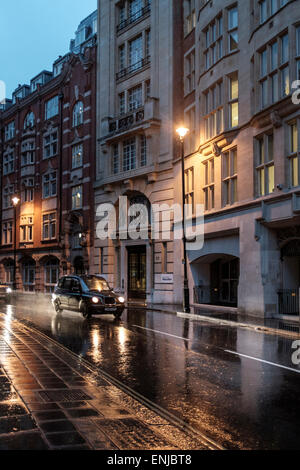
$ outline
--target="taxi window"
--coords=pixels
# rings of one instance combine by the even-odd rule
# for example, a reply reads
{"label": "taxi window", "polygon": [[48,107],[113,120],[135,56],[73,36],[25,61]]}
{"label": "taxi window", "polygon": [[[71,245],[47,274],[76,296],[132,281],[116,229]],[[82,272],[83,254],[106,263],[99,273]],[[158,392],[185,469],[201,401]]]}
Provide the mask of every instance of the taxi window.
{"label": "taxi window", "polygon": [[73,279],[71,278],[66,278],[64,279],[63,288],[67,290],[71,290],[72,284]]}

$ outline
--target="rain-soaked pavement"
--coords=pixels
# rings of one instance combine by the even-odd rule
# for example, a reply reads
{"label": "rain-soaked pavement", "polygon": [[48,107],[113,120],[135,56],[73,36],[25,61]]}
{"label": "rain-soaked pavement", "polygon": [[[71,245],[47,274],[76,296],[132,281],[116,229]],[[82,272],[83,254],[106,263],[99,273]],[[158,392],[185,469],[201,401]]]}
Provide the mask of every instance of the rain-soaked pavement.
{"label": "rain-soaked pavement", "polygon": [[17,319],[38,329],[90,363],[182,420],[209,438],[228,449],[300,449],[300,437],[298,427],[300,412],[300,368],[292,363],[292,344],[295,339],[253,331],[179,318],[171,314],[135,309],[125,311],[121,320],[116,320],[111,316],[98,316],[86,321],[76,312],[67,312],[57,315],[50,306],[33,306],[23,305],[3,307],[1,311],[11,319]]}

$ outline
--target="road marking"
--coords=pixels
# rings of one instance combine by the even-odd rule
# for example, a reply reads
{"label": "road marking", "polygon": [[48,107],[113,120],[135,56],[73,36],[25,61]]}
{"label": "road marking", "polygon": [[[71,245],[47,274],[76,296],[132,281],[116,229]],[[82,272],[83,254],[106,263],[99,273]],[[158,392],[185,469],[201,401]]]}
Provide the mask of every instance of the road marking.
{"label": "road marking", "polygon": [[271,362],[261,359],[253,357],[239,353],[233,351],[227,350],[223,350],[226,352],[235,355],[239,356],[256,361],[264,363],[278,367],[284,369],[288,370],[293,372],[300,373],[300,370],[297,370],[297,369],[285,366],[275,363]]}
{"label": "road marking", "polygon": [[170,334],[156,330],[139,326],[137,325],[133,325],[133,327],[134,327],[145,330],[154,332],[160,334],[172,337],[186,341],[192,341],[189,339],[185,338]]}

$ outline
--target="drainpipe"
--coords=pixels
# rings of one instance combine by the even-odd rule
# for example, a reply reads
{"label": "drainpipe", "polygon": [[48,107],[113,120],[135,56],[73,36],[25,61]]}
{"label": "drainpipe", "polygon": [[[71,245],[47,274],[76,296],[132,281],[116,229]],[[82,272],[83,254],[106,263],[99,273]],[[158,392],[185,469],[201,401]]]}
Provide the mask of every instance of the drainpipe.
{"label": "drainpipe", "polygon": [[63,100],[64,96],[62,91],[59,96],[60,106],[60,142],[59,169],[58,173],[59,183],[59,196],[58,200],[59,214],[59,234],[58,241],[59,239],[59,244],[61,243],[62,223],[62,172],[63,150]]}

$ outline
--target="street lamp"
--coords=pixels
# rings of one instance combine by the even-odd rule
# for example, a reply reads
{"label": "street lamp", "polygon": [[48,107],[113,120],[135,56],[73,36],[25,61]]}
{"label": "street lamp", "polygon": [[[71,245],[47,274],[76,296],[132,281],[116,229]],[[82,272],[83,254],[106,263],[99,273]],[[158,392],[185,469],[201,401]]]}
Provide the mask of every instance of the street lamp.
{"label": "street lamp", "polygon": [[182,220],[183,238],[183,250],[184,256],[183,260],[184,268],[184,278],[183,299],[183,308],[185,313],[190,313],[190,306],[189,289],[187,269],[187,261],[186,238],[186,232],[185,209],[185,173],[184,150],[184,139],[190,130],[184,127],[179,127],[176,131],[180,138],[181,146],[181,156],[182,190],[182,206],[183,212],[182,210],[183,216]]}
{"label": "street lamp", "polygon": [[17,244],[16,239],[17,226],[16,215],[16,209],[20,201],[20,199],[16,196],[12,198],[12,202],[14,209],[14,261],[13,280],[13,289],[16,290],[16,242]]}

